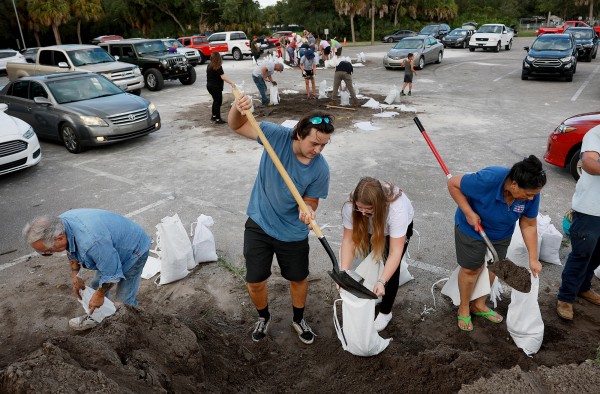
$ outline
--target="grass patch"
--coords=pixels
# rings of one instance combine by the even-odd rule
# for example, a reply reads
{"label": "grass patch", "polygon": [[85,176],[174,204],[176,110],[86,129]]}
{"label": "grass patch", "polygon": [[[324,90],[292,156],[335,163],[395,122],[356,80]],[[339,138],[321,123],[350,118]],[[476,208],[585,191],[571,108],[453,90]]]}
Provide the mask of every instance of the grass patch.
{"label": "grass patch", "polygon": [[237,267],[229,263],[221,257],[219,257],[217,261],[218,265],[224,268],[231,273],[234,277],[236,279],[242,283],[245,287],[246,284],[244,277],[245,278],[246,271],[245,267]]}
{"label": "grass patch", "polygon": [[590,360],[596,364],[596,365],[600,366],[600,343],[598,347],[598,348],[595,349],[596,353],[596,358],[592,360]]}
{"label": "grass patch", "polygon": [[561,248],[564,247],[566,247],[570,245],[570,238],[568,237],[564,237],[561,243]]}
{"label": "grass patch", "polygon": [[531,31],[525,31],[519,30],[519,36],[517,37],[536,37],[538,36],[534,34],[533,30]]}

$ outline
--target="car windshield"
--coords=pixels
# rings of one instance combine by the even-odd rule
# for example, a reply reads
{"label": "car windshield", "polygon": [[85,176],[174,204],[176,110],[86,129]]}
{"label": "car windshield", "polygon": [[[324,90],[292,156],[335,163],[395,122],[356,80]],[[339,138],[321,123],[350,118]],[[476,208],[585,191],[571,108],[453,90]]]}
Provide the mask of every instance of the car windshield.
{"label": "car windshield", "polygon": [[481,33],[489,33],[498,34],[502,33],[502,26],[484,25],[476,32]]}
{"label": "car windshield", "polygon": [[428,33],[437,32],[438,30],[438,25],[430,25],[425,27],[420,31],[423,33]]}
{"label": "car windshield", "polygon": [[163,42],[167,48],[173,47],[176,42],[180,45],[182,44],[178,41],[174,39],[169,39],[171,40],[164,40]]}
{"label": "car windshield", "polygon": [[422,40],[418,40],[412,39],[410,40],[404,39],[400,41],[394,46],[394,49],[418,49],[423,47],[423,42]]}
{"label": "car windshield", "polygon": [[67,53],[73,64],[76,67],[93,64],[112,62],[116,61],[106,52],[106,51],[100,48],[93,48],[89,49],[85,49],[72,51],[68,51]]}
{"label": "car windshield", "polygon": [[453,30],[447,35],[452,36],[466,36],[467,32],[467,30]]}
{"label": "car windshield", "polygon": [[570,39],[562,37],[557,38],[549,36],[542,36],[537,39],[533,44],[531,48],[532,50],[541,51],[565,51],[571,49],[572,43]]}
{"label": "car windshield", "polygon": [[150,41],[139,43],[134,44],[136,50],[139,55],[155,52],[166,52],[167,49],[162,41],[157,40],[155,41]]}
{"label": "car windshield", "polygon": [[55,81],[47,83],[48,87],[58,103],[63,104],[87,100],[124,93],[121,89],[101,76],[96,76],[92,75],[79,78]]}
{"label": "car windshield", "polygon": [[593,37],[593,30],[589,29],[582,30],[568,29],[564,32],[571,34],[576,40],[579,39],[592,39]]}

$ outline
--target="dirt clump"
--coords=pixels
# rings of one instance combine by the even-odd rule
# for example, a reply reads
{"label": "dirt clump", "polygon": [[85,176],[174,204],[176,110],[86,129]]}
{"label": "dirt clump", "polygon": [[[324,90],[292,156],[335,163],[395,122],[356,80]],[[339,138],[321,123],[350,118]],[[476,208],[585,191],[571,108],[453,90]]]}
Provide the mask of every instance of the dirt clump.
{"label": "dirt clump", "polygon": [[531,289],[531,276],[529,272],[526,268],[517,265],[509,259],[504,259],[504,260],[488,265],[489,270],[514,289],[523,293],[529,293]]}
{"label": "dirt clump", "polygon": [[152,314],[137,306],[123,305],[116,313],[86,335],[56,337],[45,342],[40,348],[0,371],[0,392],[24,394],[35,393],[144,393],[192,393],[200,391],[204,379],[202,349],[199,345],[195,334],[174,316],[157,313]]}

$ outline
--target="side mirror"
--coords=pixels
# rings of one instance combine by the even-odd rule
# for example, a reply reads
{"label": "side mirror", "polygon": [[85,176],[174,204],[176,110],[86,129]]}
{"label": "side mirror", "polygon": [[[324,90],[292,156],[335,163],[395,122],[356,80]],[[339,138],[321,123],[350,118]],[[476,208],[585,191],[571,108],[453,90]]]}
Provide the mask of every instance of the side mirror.
{"label": "side mirror", "polygon": [[426,45],[425,48],[429,48],[432,46],[430,45]]}
{"label": "side mirror", "polygon": [[525,50],[528,51],[530,50],[530,47],[528,46],[526,46],[522,48]]}
{"label": "side mirror", "polygon": [[115,60],[117,61],[121,58],[119,56],[114,56]]}
{"label": "side mirror", "polygon": [[8,105],[6,104],[0,104],[0,112],[6,112],[8,109]]}
{"label": "side mirror", "polygon": [[63,62],[59,62],[58,65],[59,68],[70,68],[68,64],[69,63]]}
{"label": "side mirror", "polygon": [[52,103],[50,99],[43,97],[39,96],[41,97],[36,97],[35,96],[34,101],[36,104],[47,105],[51,105]]}

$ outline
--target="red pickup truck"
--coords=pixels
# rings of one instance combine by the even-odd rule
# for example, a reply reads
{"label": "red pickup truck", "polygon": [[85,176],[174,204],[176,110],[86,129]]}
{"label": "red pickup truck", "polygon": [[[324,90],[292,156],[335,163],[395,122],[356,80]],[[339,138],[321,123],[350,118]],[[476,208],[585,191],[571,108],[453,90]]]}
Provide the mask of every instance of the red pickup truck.
{"label": "red pickup truck", "polygon": [[266,40],[270,42],[274,45],[278,44],[279,40],[282,36],[287,38],[291,36],[293,32],[291,31],[279,31],[266,38]]}
{"label": "red pickup truck", "polygon": [[210,57],[213,52],[227,52],[228,48],[227,44],[218,44],[214,45],[210,44],[207,38],[202,36],[193,36],[189,37],[182,37],[177,39],[183,46],[192,48],[196,49],[200,52],[201,58],[198,64],[204,64]]}
{"label": "red pickup truck", "polygon": [[[547,27],[540,27],[534,34],[560,34],[564,32],[567,28],[574,27],[591,27],[584,22],[578,21],[566,21],[562,27],[553,28]],[[594,26],[595,31],[600,34],[600,26]]]}

